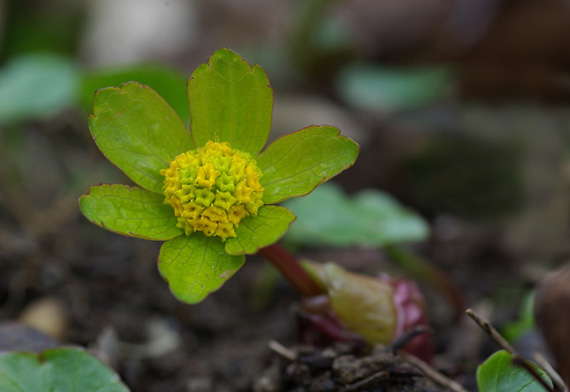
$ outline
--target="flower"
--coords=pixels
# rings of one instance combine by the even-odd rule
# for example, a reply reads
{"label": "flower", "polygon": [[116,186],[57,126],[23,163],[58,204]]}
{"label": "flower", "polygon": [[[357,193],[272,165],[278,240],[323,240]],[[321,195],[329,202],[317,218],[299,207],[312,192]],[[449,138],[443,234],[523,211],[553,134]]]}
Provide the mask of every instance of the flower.
{"label": "flower", "polygon": [[166,202],[171,205],[178,220],[177,226],[183,229],[186,235],[190,235],[194,232],[201,231],[207,236],[218,236],[224,241],[229,237],[237,237],[236,231],[242,219],[248,216],[255,216],[262,205],[263,189],[260,183],[261,172],[251,155],[231,148],[228,143],[223,143],[208,141],[204,147],[180,154],[171,163],[169,169],[162,169],[160,173],[165,176],[164,191]]}
{"label": "flower", "polygon": [[303,196],[353,164],[360,148],[354,141],[340,135],[338,129],[328,126],[311,126],[278,139],[262,151],[268,137],[271,124],[272,90],[266,75],[259,65],[252,67],[236,53],[224,48],[214,53],[207,63],[199,66],[187,82],[191,124],[189,133],[172,108],[149,87],[133,82],[100,90],[95,94],[93,114],[89,118],[90,130],[97,145],[103,154],[132,180],[136,186],[102,184],[91,188],[88,194],[80,197],[80,209],[90,221],[108,230],[128,236],[164,242],[159,253],[159,271],[168,282],[173,293],[179,300],[189,303],[197,303],[216,290],[244,264],[245,256],[276,242],[285,234],[295,217],[288,209],[273,204],[294,197]]}

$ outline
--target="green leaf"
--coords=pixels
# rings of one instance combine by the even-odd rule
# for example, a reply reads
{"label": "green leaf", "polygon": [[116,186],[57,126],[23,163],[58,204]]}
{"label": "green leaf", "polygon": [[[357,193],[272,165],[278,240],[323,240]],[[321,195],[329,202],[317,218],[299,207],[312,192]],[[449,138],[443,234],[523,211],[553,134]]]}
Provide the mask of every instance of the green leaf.
{"label": "green leaf", "polygon": [[40,354],[24,353],[9,353],[0,355],[0,392],[31,392],[46,391],[69,392],[98,391],[103,392],[128,392],[128,388],[122,383],[117,375],[102,363],[82,349],[76,348],[58,348],[47,350]]}
{"label": "green leaf", "polygon": [[534,302],[536,291],[532,291],[524,297],[520,307],[518,317],[516,320],[506,324],[501,327],[501,334],[510,342],[515,342],[526,334],[534,330],[535,329],[534,308]]}
{"label": "green leaf", "polygon": [[83,195],[79,200],[81,212],[92,222],[106,229],[119,234],[145,239],[162,241],[171,239],[183,233],[183,230],[177,227],[177,219],[171,206],[164,203],[164,196],[136,187],[121,185],[102,185],[91,187],[88,195]]}
{"label": "green leaf", "polygon": [[179,154],[194,148],[192,140],[180,119],[173,110],[152,88],[132,82],[124,84],[121,88],[116,87],[106,88],[97,92],[94,103],[94,114],[90,116],[89,121],[90,129],[96,143],[105,156],[118,167],[137,184],[144,188],[161,194],[164,177],[159,174],[160,170],[169,166],[170,162]]}
{"label": "green leaf", "polygon": [[80,98],[81,104],[89,111],[92,106],[94,93],[98,90],[110,86],[119,86],[126,82],[135,81],[141,84],[149,86],[161,96],[176,112],[185,124],[189,124],[190,121],[186,88],[186,84],[187,76],[176,70],[167,67],[163,65],[151,64],[138,64],[134,65],[104,68],[91,70],[84,74],[81,81]]}
{"label": "green leaf", "polygon": [[243,264],[245,260],[245,255],[231,256],[224,253],[224,245],[218,237],[208,237],[198,232],[188,236],[184,235],[165,242],[160,249],[159,260],[159,270],[164,279],[168,281],[170,289],[176,298],[185,303],[194,304],[203,300],[207,295],[221,287],[223,283],[231,277]]}
{"label": "green leaf", "polygon": [[[503,349],[493,354],[482,364],[478,367],[476,376],[477,380],[477,384],[480,392],[502,392],[506,391],[513,392],[544,392],[544,387],[524,369],[512,364],[512,355]],[[552,387],[552,382],[543,370],[536,366],[531,364],[535,369],[548,384]]]}
{"label": "green leaf", "polygon": [[257,215],[248,217],[241,221],[236,231],[237,237],[231,237],[226,240],[225,249],[228,254],[252,254],[257,252],[260,248],[268,246],[278,241],[286,232],[296,217],[288,209],[277,206],[262,206],[259,210]]}
{"label": "green leaf", "polygon": [[265,188],[263,200],[265,204],[273,204],[290,198],[308,194],[317,186],[335,176],[352,165],[358,156],[359,146],[352,140],[340,135],[340,131],[336,128],[328,126],[312,126],[283,137],[272,143],[258,158],[257,162],[263,173],[260,183]]}
{"label": "green leaf", "polygon": [[338,77],[337,88],[339,95],[354,107],[369,110],[405,110],[414,109],[425,105],[435,100],[443,97],[451,83],[451,69],[444,67],[431,67],[391,68],[382,66],[357,64],[345,68]]}
{"label": "green leaf", "polygon": [[[305,197],[287,201],[284,205],[288,208],[297,216],[297,220],[286,235],[285,239],[293,243],[326,246],[381,246],[405,242],[420,241],[426,239],[429,234],[429,226],[419,215],[403,206],[387,194],[373,189],[361,191],[352,197],[347,197],[338,186],[332,183],[328,183],[320,186],[309,195]],[[329,213],[334,210],[334,214]]]}
{"label": "green leaf", "polygon": [[202,64],[197,68],[188,81],[188,95],[190,107],[192,137],[198,146],[204,146],[208,140],[229,142],[232,147],[250,153],[255,156],[259,153],[265,144],[270,131],[272,108],[272,90],[266,75],[262,68],[258,64],[251,68],[249,64],[237,54],[228,49],[220,49],[211,56],[207,64]]}
{"label": "green leaf", "polygon": [[0,124],[4,124],[52,115],[75,103],[79,80],[78,69],[71,59],[55,55],[41,54],[33,54],[15,58],[7,63],[0,71]]}

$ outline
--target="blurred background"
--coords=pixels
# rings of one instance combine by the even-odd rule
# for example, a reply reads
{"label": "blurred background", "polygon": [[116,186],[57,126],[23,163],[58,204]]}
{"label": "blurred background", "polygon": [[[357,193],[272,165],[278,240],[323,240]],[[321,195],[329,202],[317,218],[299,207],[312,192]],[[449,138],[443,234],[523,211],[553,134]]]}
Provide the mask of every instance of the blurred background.
{"label": "blurred background", "polygon": [[[507,320],[515,314],[521,297],[544,273],[565,261],[570,254],[570,3],[566,0],[229,0],[0,0],[0,321],[31,318],[47,319],[35,307],[52,316],[53,338],[89,346],[101,338],[104,327],[111,326],[121,339],[140,344],[153,334],[137,327],[152,322],[178,336],[183,325],[193,330],[182,335],[185,345],[165,352],[185,359],[188,350],[200,350],[197,336],[205,332],[210,338],[230,327],[231,304],[208,299],[201,312],[176,303],[159,277],[154,263],[159,244],[118,237],[91,225],[79,212],[76,201],[92,184],[130,182],[99,153],[88,132],[87,119],[95,90],[134,80],[152,86],[189,123],[184,80],[219,47],[230,47],[252,64],[260,63],[268,74],[275,95],[272,139],[312,124],[334,125],[361,145],[361,154],[355,166],[335,180],[348,195],[368,188],[389,194],[426,221],[427,234],[407,245],[447,273],[472,304],[486,297],[507,305],[498,320]],[[333,252],[306,251],[317,259],[333,258],[375,272],[386,262],[381,242],[376,247],[340,249]],[[161,389],[176,371],[159,358],[166,354],[147,353],[153,360],[150,373],[131,352],[120,364],[122,376],[136,386],[143,374],[156,376]],[[184,385],[206,383],[197,369],[185,372]],[[237,290],[239,299],[250,298],[247,290],[231,282],[223,290]],[[273,337],[287,336],[287,326],[270,332]],[[436,312],[442,325],[451,322],[445,311]],[[255,280],[258,270],[242,274]]]}

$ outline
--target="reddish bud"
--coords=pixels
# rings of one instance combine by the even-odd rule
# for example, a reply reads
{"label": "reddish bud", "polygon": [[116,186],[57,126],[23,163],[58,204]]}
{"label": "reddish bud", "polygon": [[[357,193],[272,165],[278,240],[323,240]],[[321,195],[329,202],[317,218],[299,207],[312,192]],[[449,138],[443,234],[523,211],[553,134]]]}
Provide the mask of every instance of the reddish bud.
{"label": "reddish bud", "polygon": [[[387,281],[394,287],[393,302],[398,314],[398,323],[395,338],[401,336],[406,332],[416,327],[429,325],[425,300],[418,287],[413,281],[402,279],[391,280],[388,276],[384,275],[380,278]],[[429,362],[434,354],[434,346],[430,335],[424,333],[412,339],[405,347],[406,351],[415,355]]]}

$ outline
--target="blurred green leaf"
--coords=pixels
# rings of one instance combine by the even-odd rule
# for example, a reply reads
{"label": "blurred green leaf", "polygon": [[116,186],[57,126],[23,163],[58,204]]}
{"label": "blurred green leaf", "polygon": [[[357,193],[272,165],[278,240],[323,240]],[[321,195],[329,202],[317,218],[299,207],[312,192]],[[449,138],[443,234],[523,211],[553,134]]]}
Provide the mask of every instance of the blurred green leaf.
{"label": "blurred green leaf", "polygon": [[[493,354],[482,364],[477,369],[477,384],[480,392],[543,392],[545,391],[544,387],[524,369],[512,364],[512,355],[503,349]],[[552,382],[542,369],[530,364],[551,387]]]}
{"label": "blurred green leaf", "polygon": [[48,54],[32,54],[17,57],[9,61],[0,71],[0,124],[4,124],[36,118],[40,118],[52,115],[65,108],[75,103],[79,82],[79,72],[73,61],[65,57]]}
{"label": "blurred green leaf", "polygon": [[35,392],[42,391],[75,392],[99,391],[112,392],[128,392],[127,387],[121,383],[119,377],[102,363],[82,349],[76,348],[58,348],[45,351],[39,354],[27,353],[9,353],[0,355],[0,392]]}
{"label": "blurred green leaf", "polygon": [[194,72],[188,82],[188,97],[192,119],[191,126],[192,135],[197,145],[202,147],[208,141],[228,142],[232,147],[256,156],[265,145],[271,126],[273,95],[268,79],[263,69],[258,64],[252,67],[236,53],[226,48],[214,52],[206,64],[201,64]]}
{"label": "blurred green leaf", "polygon": [[79,99],[81,104],[90,112],[93,104],[93,98],[96,90],[112,86],[120,86],[125,83],[133,81],[149,86],[165,99],[168,104],[175,110],[185,124],[189,124],[190,120],[186,90],[186,81],[187,77],[179,71],[160,65],[141,64],[139,65],[125,66],[91,70],[84,74],[81,82]]}
{"label": "blurred green leaf", "polygon": [[403,67],[393,68],[380,66],[355,64],[344,68],[338,76],[336,88],[340,97],[352,106],[361,109],[370,110],[393,111],[408,110],[421,107],[443,97],[451,82],[452,73],[450,68],[442,67]]}
{"label": "blurred green leaf", "polygon": [[47,2],[34,2],[14,0],[2,1],[2,55],[5,60],[25,53],[48,52],[52,53],[65,54],[72,56],[77,52],[84,41],[86,21],[89,12],[92,8],[80,1],[55,0]]}
{"label": "blurred green leaf", "polygon": [[529,332],[535,329],[534,310],[534,300],[536,292],[533,291],[524,297],[519,310],[518,319],[501,327],[501,334],[510,342],[514,342]]}
{"label": "blurred green leaf", "polygon": [[258,158],[258,164],[263,173],[260,183],[265,189],[263,200],[265,204],[272,204],[291,198],[305,195],[309,193],[320,184],[327,181],[354,164],[359,152],[359,146],[353,140],[341,135],[337,128],[329,126],[310,126],[299,131],[283,136],[272,143]]}
{"label": "blurred green leaf", "polygon": [[297,72],[302,72],[314,82],[324,83],[335,78],[338,71],[353,58],[356,50],[354,46],[355,38],[353,32],[339,13],[335,11],[337,0],[308,0],[308,1],[295,1],[295,17],[291,26],[291,35],[287,60],[295,66]]}
{"label": "blurred green leaf", "polygon": [[224,245],[219,237],[208,237],[197,231],[190,236],[182,235],[166,242],[161,247],[159,255],[159,270],[164,279],[168,281],[171,291],[178,300],[191,304],[199,303],[211,293],[217,290],[240,269],[245,260],[245,255],[232,256],[225,254]]}
{"label": "blurred green leaf", "polygon": [[305,197],[288,201],[283,204],[297,216],[297,220],[291,227],[285,238],[289,241],[295,243],[328,246],[380,246],[399,243],[424,240],[429,235],[429,228],[425,221],[416,213],[404,207],[388,195],[376,190],[365,190],[360,192],[352,197],[347,197],[338,186],[330,183],[322,185],[314,190],[312,194]]}
{"label": "blurred green leaf", "polygon": [[320,51],[331,53],[344,51],[348,49],[352,42],[352,33],[349,27],[339,18],[335,18],[325,14],[322,19],[316,22],[313,36],[314,44]]}

